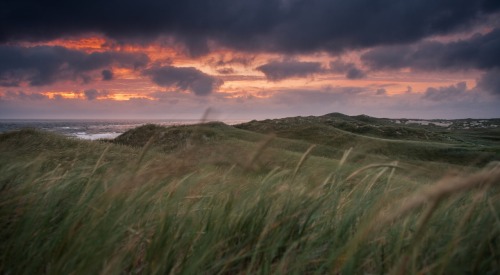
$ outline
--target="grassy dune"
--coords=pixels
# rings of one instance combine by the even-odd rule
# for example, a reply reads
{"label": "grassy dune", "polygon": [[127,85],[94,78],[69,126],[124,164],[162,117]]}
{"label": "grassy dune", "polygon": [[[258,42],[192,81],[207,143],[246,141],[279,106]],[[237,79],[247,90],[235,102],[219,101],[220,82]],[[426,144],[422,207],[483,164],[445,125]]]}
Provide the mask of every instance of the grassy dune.
{"label": "grassy dune", "polygon": [[[190,126],[163,127],[148,125],[132,130],[111,141],[82,141],[32,129],[0,134],[0,274],[236,274],[240,273],[325,274],[378,274],[393,273],[494,274],[500,272],[500,167],[494,141],[489,147],[468,145],[456,141],[395,139],[351,132],[331,126],[326,131],[274,131],[274,136],[246,126],[230,127],[219,122]],[[334,132],[338,139],[329,141]]]}

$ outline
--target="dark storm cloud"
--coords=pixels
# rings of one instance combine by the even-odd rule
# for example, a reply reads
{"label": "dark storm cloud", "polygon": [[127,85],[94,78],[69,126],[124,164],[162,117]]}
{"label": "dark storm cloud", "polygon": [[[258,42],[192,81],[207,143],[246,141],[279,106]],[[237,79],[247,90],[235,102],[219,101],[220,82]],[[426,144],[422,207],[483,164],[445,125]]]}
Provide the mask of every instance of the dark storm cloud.
{"label": "dark storm cloud", "polygon": [[108,81],[113,79],[114,75],[112,71],[110,70],[102,70],[101,75],[102,73],[102,80],[104,81]]}
{"label": "dark storm cloud", "polygon": [[455,85],[451,85],[447,87],[442,87],[436,88],[432,87],[428,88],[422,98],[434,101],[444,101],[455,100],[462,97],[466,94],[467,90],[466,82],[460,82]]}
{"label": "dark storm cloud", "polygon": [[366,73],[362,70],[356,67],[357,66],[353,63],[346,63],[340,60],[338,60],[330,62],[330,70],[335,73],[344,73],[346,74],[346,78],[351,79],[360,79],[366,77]]}
{"label": "dark storm cloud", "polygon": [[254,62],[255,58],[255,56],[248,56],[244,55],[246,56],[237,56],[225,59],[223,56],[218,58],[213,58],[209,60],[208,64],[214,67],[221,67],[234,65],[238,65],[249,66]]}
{"label": "dark storm cloud", "polygon": [[288,61],[272,61],[255,69],[265,74],[266,78],[271,81],[278,81],[294,77],[306,77],[323,71],[323,69],[320,62],[310,62]]}
{"label": "dark storm cloud", "polygon": [[0,18],[0,42],[19,40],[45,40],[70,35],[77,35],[90,32],[98,32],[121,41],[129,40],[144,41],[156,38],[161,35],[170,35],[184,43],[191,54],[200,55],[209,51],[208,41],[214,41],[222,45],[242,50],[253,51],[263,50],[292,53],[322,50],[337,52],[347,48],[360,48],[388,44],[413,42],[430,35],[448,33],[482,20],[489,14],[499,10],[500,6],[496,0],[411,0],[407,1],[395,0],[337,0],[222,0],[214,1],[192,0],[174,0],[168,1],[146,0],[101,1],[91,0],[78,2],[73,1],[5,0],[2,4],[2,10]]}
{"label": "dark storm cloud", "polygon": [[85,90],[84,93],[86,99],[90,101],[94,100],[99,96],[99,92],[95,89],[88,89],[90,90]]}
{"label": "dark storm cloud", "polygon": [[235,72],[234,69],[230,68],[220,68],[222,69],[217,69],[217,72],[221,74],[233,74]]}
{"label": "dark storm cloud", "polygon": [[48,85],[60,80],[75,80],[80,79],[86,83],[90,81],[90,77],[86,73],[113,65],[131,67],[135,68],[146,65],[149,60],[147,56],[142,54],[129,54],[110,52],[101,52],[87,53],[56,46],[21,47],[17,46],[0,46],[0,86],[18,86],[24,81],[28,82],[30,86],[39,86]]}
{"label": "dark storm cloud", "polygon": [[492,94],[500,96],[500,69],[496,69],[488,72],[487,72],[477,80],[477,86],[480,90],[488,92]]}
{"label": "dark storm cloud", "polygon": [[223,81],[217,78],[204,73],[197,69],[192,67],[182,67],[164,66],[162,67],[152,68],[144,71],[144,74],[150,77],[153,82],[160,86],[167,87],[174,87],[183,90],[190,91],[199,96],[202,96],[210,94],[223,84]]}
{"label": "dark storm cloud", "polygon": [[483,69],[500,68],[500,29],[496,29],[484,35],[478,34],[469,39],[446,43],[440,42],[423,42],[416,45],[392,46],[375,48],[362,55],[361,60],[372,69],[398,69],[407,67],[419,70],[433,70],[474,68]]}
{"label": "dark storm cloud", "polygon": [[87,89],[89,90],[85,90],[83,93],[86,99],[90,101],[97,99],[99,97],[107,97],[109,94],[109,92],[105,91],[99,91],[95,89]]}
{"label": "dark storm cloud", "polygon": [[361,70],[357,68],[352,68],[347,71],[346,76],[349,79],[360,79],[366,77],[366,74]]}

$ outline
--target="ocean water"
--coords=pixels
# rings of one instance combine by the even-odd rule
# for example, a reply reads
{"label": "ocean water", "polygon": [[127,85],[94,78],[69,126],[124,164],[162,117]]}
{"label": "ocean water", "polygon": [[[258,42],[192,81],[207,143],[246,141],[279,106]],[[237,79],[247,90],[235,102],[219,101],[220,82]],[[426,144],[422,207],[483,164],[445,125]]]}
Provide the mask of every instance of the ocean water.
{"label": "ocean water", "polygon": [[[128,130],[147,124],[155,124],[163,126],[186,125],[198,123],[201,121],[197,120],[184,120],[180,119],[176,120],[62,120],[34,120],[0,119],[0,133],[27,128],[31,128],[54,132],[60,133],[72,137],[83,139],[95,140],[98,139],[111,139],[116,137]],[[229,125],[245,122],[244,120],[225,120],[221,121]]]}

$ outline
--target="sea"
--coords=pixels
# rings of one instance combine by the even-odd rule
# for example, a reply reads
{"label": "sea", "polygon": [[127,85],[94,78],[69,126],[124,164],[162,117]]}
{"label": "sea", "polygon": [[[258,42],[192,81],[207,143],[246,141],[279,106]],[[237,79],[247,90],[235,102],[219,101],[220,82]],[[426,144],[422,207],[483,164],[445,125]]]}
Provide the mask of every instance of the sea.
{"label": "sea", "polygon": [[[128,120],[122,119],[108,120],[104,119],[100,120],[52,119],[32,119],[28,120],[22,119],[0,119],[0,133],[29,128],[59,133],[71,137],[90,140],[105,139],[112,139],[131,129],[147,124],[154,124],[164,126],[187,125],[199,123],[200,120],[187,119],[141,120]],[[246,120],[221,120],[226,124],[231,125],[246,122]]]}

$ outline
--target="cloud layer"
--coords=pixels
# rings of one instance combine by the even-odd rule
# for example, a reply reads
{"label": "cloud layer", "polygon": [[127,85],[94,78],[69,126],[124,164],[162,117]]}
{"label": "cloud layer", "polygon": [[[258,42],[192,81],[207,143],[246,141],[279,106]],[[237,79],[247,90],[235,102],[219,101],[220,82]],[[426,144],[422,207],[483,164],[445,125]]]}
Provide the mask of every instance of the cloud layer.
{"label": "cloud layer", "polygon": [[491,69],[500,67],[500,29],[496,29],[484,35],[478,34],[469,39],[460,40],[447,43],[434,41],[419,43],[415,45],[401,45],[375,48],[362,55],[361,60],[372,69],[376,70],[385,69],[393,69],[410,68],[420,70],[454,70],[475,68],[478,69]]}
{"label": "cloud layer", "polygon": [[[80,51],[72,50],[59,46],[39,46],[35,47],[3,46],[0,45],[0,86],[7,87],[19,86],[22,82],[26,82],[31,86],[42,86],[52,84],[57,81],[68,80],[80,80],[84,82],[90,81],[88,73],[114,65],[121,67],[137,68],[145,65],[149,62],[149,58],[144,54],[121,53],[115,52],[101,52],[87,53]],[[103,78],[106,79],[105,74],[109,79],[109,74],[103,72]]]}
{"label": "cloud layer", "polygon": [[103,1],[91,0],[83,2],[59,1],[44,3],[37,0],[7,0],[2,2],[2,15],[0,19],[0,42],[19,40],[41,41],[71,35],[93,32],[102,33],[114,39],[125,41],[146,41],[162,36],[170,36],[183,43],[193,55],[206,54],[209,50],[208,41],[214,41],[218,44],[238,50],[253,51],[268,51],[294,53],[318,51],[339,52],[345,49],[372,47],[372,46],[414,42],[431,35],[448,33],[459,28],[465,28],[479,19],[500,9],[499,1],[492,0],[463,0],[445,1],[425,0],[411,1],[389,0],[361,0],[357,1],[345,0],[334,1],[326,0],[230,0],[208,1],[193,0],[171,1],[144,0]]}
{"label": "cloud layer", "polygon": [[498,96],[500,96],[500,69],[496,69],[483,74],[477,81],[477,87],[482,90]]}
{"label": "cloud layer", "polygon": [[153,82],[159,86],[172,88],[172,87],[180,89],[180,90],[189,91],[199,96],[205,96],[210,94],[222,85],[223,81],[217,78],[204,73],[197,69],[192,67],[182,67],[165,66],[161,67],[153,68],[144,71],[145,75],[150,77]]}
{"label": "cloud layer", "polygon": [[294,77],[306,77],[323,71],[319,62],[310,62],[288,61],[272,61],[268,63],[263,65],[255,68],[265,74],[266,78],[271,81],[278,81]]}
{"label": "cloud layer", "polygon": [[338,60],[330,62],[330,70],[335,73],[344,73],[346,74],[346,78],[351,79],[360,79],[366,77],[366,73],[362,70],[358,68],[357,67],[354,63],[346,63],[342,61]]}
{"label": "cloud layer", "polygon": [[93,115],[109,112],[124,113],[130,110],[149,115],[167,110],[184,114],[210,105],[231,112],[277,115],[318,114],[335,111],[379,115],[412,113],[425,115],[474,114],[500,115],[500,4],[498,0],[251,0],[152,0],[90,1],[5,0],[0,5],[0,114],[17,113],[23,110],[27,114],[76,111]]}

